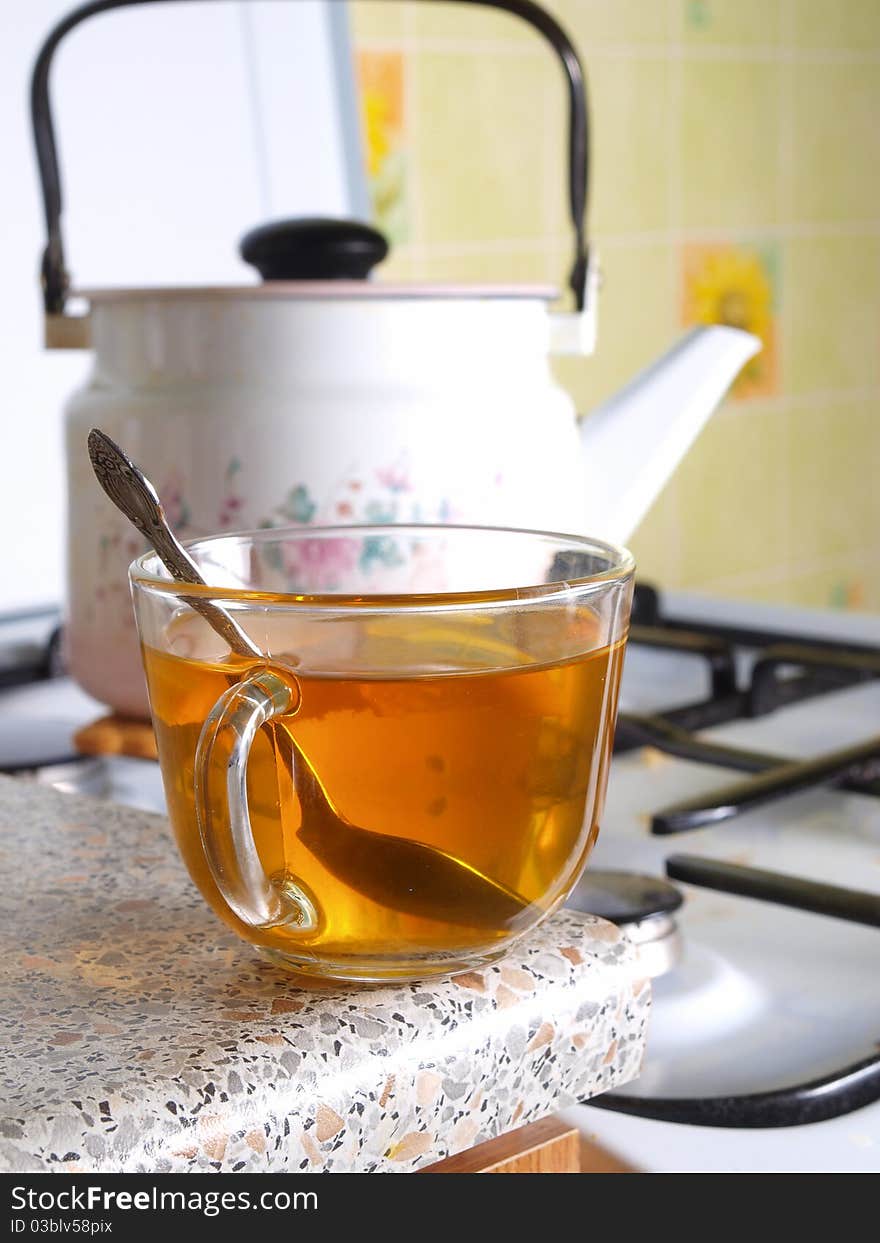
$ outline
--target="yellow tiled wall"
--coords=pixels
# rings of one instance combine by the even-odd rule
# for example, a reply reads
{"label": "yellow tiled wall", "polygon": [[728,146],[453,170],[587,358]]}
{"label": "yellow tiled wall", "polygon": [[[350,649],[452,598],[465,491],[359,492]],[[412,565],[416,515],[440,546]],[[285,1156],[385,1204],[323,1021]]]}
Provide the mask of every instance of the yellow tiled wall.
{"label": "yellow tiled wall", "polygon": [[[591,231],[600,248],[605,283],[600,301],[600,347],[593,360],[567,360],[559,373],[584,411],[601,401],[694,321],[734,322],[758,331],[766,343],[761,358],[744,374],[632,541],[642,576],[666,586],[825,607],[880,609],[880,0],[545,0],[583,52],[595,127]],[[399,278],[563,281],[570,252],[564,193],[564,101],[560,71],[544,43],[516,18],[475,7],[420,1],[352,4],[376,213],[397,243],[384,275]]]}

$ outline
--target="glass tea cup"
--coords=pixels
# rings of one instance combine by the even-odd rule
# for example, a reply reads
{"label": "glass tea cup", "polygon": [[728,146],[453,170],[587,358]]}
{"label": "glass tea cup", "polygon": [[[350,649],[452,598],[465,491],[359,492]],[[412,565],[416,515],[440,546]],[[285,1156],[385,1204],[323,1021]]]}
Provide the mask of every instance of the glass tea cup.
{"label": "glass tea cup", "polygon": [[[187,547],[208,586],[186,586],[171,580],[154,553],[140,557],[129,571],[171,824],[190,875],[214,911],[244,939],[292,971],[324,978],[378,981],[461,971],[492,960],[562,903],[579,877],[596,838],[607,778],[632,592],[633,562],[629,552],[594,540],[547,533],[470,527],[381,526],[276,529],[199,539]],[[263,655],[237,656],[198,610],[206,599],[228,612]]]}

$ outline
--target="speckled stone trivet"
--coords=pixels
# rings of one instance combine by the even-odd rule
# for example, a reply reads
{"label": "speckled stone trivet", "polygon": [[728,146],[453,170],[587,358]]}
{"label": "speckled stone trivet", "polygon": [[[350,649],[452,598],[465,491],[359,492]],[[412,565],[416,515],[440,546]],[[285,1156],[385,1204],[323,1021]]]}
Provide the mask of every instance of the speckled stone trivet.
{"label": "speckled stone trivet", "polygon": [[6,944],[0,965],[0,1084],[0,1169],[10,1171],[410,1171],[636,1077],[641,1062],[650,989],[635,976],[634,951],[613,926],[569,911],[554,916],[499,964],[457,979],[368,988],[303,988],[258,956],[217,922],[187,879],[164,819],[0,778],[0,859],[3,869],[2,924]]}

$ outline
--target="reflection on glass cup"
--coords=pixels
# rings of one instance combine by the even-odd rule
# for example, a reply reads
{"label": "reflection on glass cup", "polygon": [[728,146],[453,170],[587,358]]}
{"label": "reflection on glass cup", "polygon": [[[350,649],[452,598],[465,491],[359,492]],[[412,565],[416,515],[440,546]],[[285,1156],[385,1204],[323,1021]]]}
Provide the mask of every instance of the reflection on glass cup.
{"label": "reflection on glass cup", "polygon": [[[242,937],[291,970],[328,978],[381,980],[459,971],[492,960],[562,902],[580,875],[595,839],[606,784],[632,590],[633,561],[626,551],[577,537],[484,528],[389,526],[281,529],[212,537],[188,545],[208,588],[186,587],[170,579],[154,554],[142,556],[130,571],[167,802],[176,839],[191,876],[211,906]],[[264,654],[260,660],[235,655],[191,604],[196,596],[222,606]]]}

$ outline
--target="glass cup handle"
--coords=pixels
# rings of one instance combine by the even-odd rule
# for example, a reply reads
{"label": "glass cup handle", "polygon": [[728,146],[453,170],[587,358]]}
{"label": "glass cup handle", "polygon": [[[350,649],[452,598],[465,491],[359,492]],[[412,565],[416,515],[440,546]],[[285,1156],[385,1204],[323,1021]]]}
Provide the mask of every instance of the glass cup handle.
{"label": "glass cup handle", "polygon": [[[212,877],[228,906],[241,921],[250,927],[267,929],[283,925],[307,932],[317,926],[318,914],[312,899],[288,874],[267,877],[254,838],[249,813],[247,791],[247,769],[250,750],[260,728],[274,717],[293,713],[299,706],[299,687],[291,674],[291,683],[264,667],[249,674],[220,697],[205,722],[196,748],[194,780],[196,813],[203,847]],[[225,798],[211,797],[211,776],[219,768],[225,777]],[[222,744],[222,762],[215,762],[216,747]]]}

